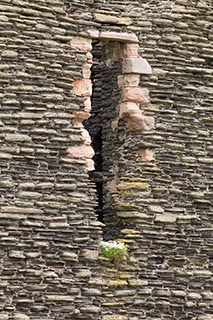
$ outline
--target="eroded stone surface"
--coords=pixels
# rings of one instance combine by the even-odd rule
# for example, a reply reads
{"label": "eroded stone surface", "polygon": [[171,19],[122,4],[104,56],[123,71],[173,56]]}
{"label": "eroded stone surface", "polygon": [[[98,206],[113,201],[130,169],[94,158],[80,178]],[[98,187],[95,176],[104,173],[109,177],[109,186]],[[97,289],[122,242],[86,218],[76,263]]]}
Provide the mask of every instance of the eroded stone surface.
{"label": "eroded stone surface", "polygon": [[95,39],[99,38],[99,31],[98,30],[90,29],[92,30],[87,30],[87,32],[88,36],[89,36],[94,39]]}
{"label": "eroded stone surface", "polygon": [[25,257],[24,253],[22,252],[24,251],[11,250],[9,253],[9,257],[19,259],[24,259]]}
{"label": "eroded stone surface", "polygon": [[86,112],[90,112],[91,110],[91,100],[92,99],[88,98],[84,101],[84,107],[85,105],[84,110]]}
{"label": "eroded stone surface", "polygon": [[24,314],[20,313],[15,313],[14,316],[14,320],[29,320],[30,318],[30,317]]}
{"label": "eroded stone surface", "polygon": [[1,56],[4,58],[11,59],[17,58],[18,54],[18,52],[10,50],[4,50],[1,52]]}
{"label": "eroded stone surface", "polygon": [[127,121],[127,125],[130,130],[138,131],[142,130],[143,131],[149,131],[153,129],[154,127],[154,118],[150,116],[144,116],[141,114],[135,114],[128,118]]}
{"label": "eroded stone surface", "polygon": [[139,103],[146,104],[150,102],[149,94],[149,90],[147,88],[133,87],[125,87],[123,91],[123,101],[127,101]]}
{"label": "eroded stone surface", "polygon": [[150,116],[145,116],[143,115],[141,109],[140,111],[139,105],[134,102],[124,102],[120,104],[120,108],[119,117],[122,118],[126,117],[127,125],[127,126],[130,130],[139,131],[137,130],[147,131],[152,130],[154,127],[154,118]]}
{"label": "eroded stone surface", "polygon": [[19,134],[13,133],[15,134],[7,134],[5,135],[5,139],[6,141],[15,142],[29,142],[31,141],[31,137],[29,135],[23,134]]}
{"label": "eroded stone surface", "polygon": [[93,160],[91,159],[86,159],[86,162],[85,167],[86,171],[94,171],[95,169],[95,165]]}
{"label": "eroded stone surface", "polygon": [[147,148],[148,149],[143,149],[143,151],[141,153],[141,157],[142,161],[153,161],[155,159],[154,156],[154,151]]}
{"label": "eroded stone surface", "polygon": [[175,223],[178,217],[178,215],[176,214],[165,213],[163,214],[157,214],[155,220],[156,222],[167,223]]}
{"label": "eroded stone surface", "polygon": [[124,57],[127,58],[135,58],[139,57],[139,45],[134,43],[126,43],[124,46]]}
{"label": "eroded stone surface", "polygon": [[9,318],[9,317],[8,313],[0,313],[0,320],[8,320]]}
{"label": "eroded stone surface", "polygon": [[[212,213],[211,208],[212,150],[212,74],[210,63],[212,57],[211,0],[193,1],[182,0],[172,1],[99,1],[83,0],[76,1],[39,0],[35,1],[5,0],[0,3],[1,46],[2,52],[0,67],[1,71],[0,144],[0,242],[1,277],[0,282],[1,317],[13,320],[15,312],[25,314],[31,319],[89,319],[98,320],[105,315],[116,316],[127,316],[129,320],[178,318],[183,319],[212,320],[211,301],[212,297],[211,266]],[[73,79],[83,78],[81,66],[92,59],[92,53],[71,48],[69,42],[73,36],[86,35],[86,30],[94,28],[106,31],[124,32],[124,27],[93,21],[94,10],[99,13],[118,17],[129,16],[135,21],[125,29],[137,34],[144,49],[144,56],[158,71],[151,77],[141,77],[141,84],[151,88],[153,99],[153,110],[149,109],[147,114],[157,118],[156,129],[152,132],[131,132],[125,128],[125,119],[118,122],[120,127],[109,133],[111,123],[107,122],[106,155],[113,165],[107,180],[117,171],[121,182],[132,183],[117,191],[116,186],[120,181],[107,181],[109,193],[118,209],[119,219],[114,209],[112,221],[117,221],[120,229],[128,226],[137,231],[137,234],[127,233],[120,236],[128,246],[128,258],[117,267],[105,260],[86,260],[80,253],[85,249],[96,250],[102,235],[95,211],[95,191],[84,170],[85,162],[92,159],[70,158],[63,160],[68,146],[83,143],[81,129],[75,127],[71,118],[74,113],[84,109],[84,99],[71,94]],[[157,162],[141,160],[142,148],[155,149]],[[47,301],[46,295],[61,295],[74,296],[74,301]],[[155,221],[156,213],[164,216],[165,212],[177,216],[176,220],[172,217],[163,222]],[[103,295],[96,298],[88,294],[90,288],[100,289]],[[9,257],[11,250],[22,251],[26,258]],[[137,289],[133,296],[130,290],[122,290],[122,281],[128,281],[127,289]],[[112,103],[112,109],[106,111],[106,116],[114,115],[116,105]],[[112,137],[118,133],[120,139],[116,145]],[[150,184],[146,188],[135,184],[139,182]],[[31,138],[12,136],[7,134],[20,134]],[[34,193],[23,193],[23,189]],[[159,12],[163,13],[159,19]]]}
{"label": "eroded stone surface", "polygon": [[150,65],[149,64],[146,59],[139,57],[141,58],[124,58],[123,60],[123,64],[122,71],[124,74],[126,73],[130,73],[147,74],[152,74],[152,70]]}
{"label": "eroded stone surface", "polygon": [[140,116],[141,112],[139,106],[139,105],[134,102],[124,102],[120,104],[120,110],[119,117],[122,118],[128,116],[130,117],[132,115],[139,114]]}
{"label": "eroded stone surface", "polygon": [[80,96],[86,97],[87,96],[91,96],[92,92],[92,83],[90,79],[78,79],[73,82],[73,91],[75,95]]}
{"label": "eroded stone surface", "polygon": [[94,16],[96,21],[100,22],[116,24],[121,25],[128,25],[132,24],[132,19],[128,17],[121,17],[109,15],[107,15],[99,13],[95,13]]}
{"label": "eroded stone surface", "polygon": [[99,38],[105,40],[111,40],[123,42],[129,42],[138,43],[138,39],[136,35],[134,34],[128,33],[124,33],[105,31],[101,31],[99,35]]}
{"label": "eroded stone surface", "polygon": [[120,315],[116,314],[118,315],[107,315],[103,316],[102,320],[128,320],[128,317]]}
{"label": "eroded stone surface", "polygon": [[119,75],[118,78],[118,84],[119,88],[122,88],[127,86],[130,87],[137,87],[139,85],[140,79],[140,75],[138,74],[125,74],[123,75]]}
{"label": "eroded stone surface", "polygon": [[87,52],[92,50],[92,43],[91,39],[86,38],[82,37],[73,37],[70,42],[71,48],[76,51],[83,52]]}
{"label": "eroded stone surface", "polygon": [[81,136],[85,145],[91,145],[91,138],[87,130],[83,128],[81,130]]}
{"label": "eroded stone surface", "polygon": [[68,157],[81,159],[91,159],[94,155],[94,151],[92,147],[84,144],[84,145],[75,146],[69,147],[67,151],[68,153]]}
{"label": "eroded stone surface", "polygon": [[84,78],[89,79],[90,79],[91,73],[91,68],[92,64],[86,63],[82,65],[82,73]]}
{"label": "eroded stone surface", "polygon": [[82,122],[90,117],[90,113],[83,111],[79,111],[75,113],[73,117],[74,121],[76,126],[83,127],[83,126]]}

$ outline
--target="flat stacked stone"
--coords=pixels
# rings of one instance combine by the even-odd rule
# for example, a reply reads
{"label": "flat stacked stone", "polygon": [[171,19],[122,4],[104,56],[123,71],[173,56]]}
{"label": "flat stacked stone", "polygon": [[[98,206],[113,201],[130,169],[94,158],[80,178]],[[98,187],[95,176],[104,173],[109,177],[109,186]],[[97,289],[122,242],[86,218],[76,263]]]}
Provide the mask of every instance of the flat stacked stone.
{"label": "flat stacked stone", "polygon": [[83,300],[85,308],[91,305],[93,298],[86,294],[81,300],[78,296],[90,277],[93,267],[87,267],[87,260],[81,251],[87,247],[93,253],[102,234],[94,210],[96,204],[94,186],[88,179],[88,175],[84,167],[84,159],[67,158],[67,148],[81,144],[81,129],[71,124],[72,117],[80,108],[83,100],[72,93],[72,82],[82,74],[81,65],[84,61],[84,55],[81,55],[79,65],[74,62],[79,53],[70,48],[71,34],[77,30],[74,20],[66,15],[61,1],[53,1],[46,3],[42,1],[31,2],[25,1],[1,1],[0,9],[1,23],[0,35],[1,39],[1,85],[0,94],[1,100],[0,123],[0,168],[1,174],[0,185],[1,199],[0,203],[1,285],[0,319],[45,319],[78,314]]}
{"label": "flat stacked stone", "polygon": [[[41,319],[91,319],[96,320],[187,319],[212,320],[212,262],[210,257],[212,252],[212,192],[210,188],[212,183],[212,73],[210,62],[212,56],[211,1],[150,1],[142,3],[136,0],[112,1],[57,0],[15,1],[2,0],[0,6],[0,97],[1,101],[0,122],[0,234],[1,280],[0,319],[32,320]],[[98,258],[96,248],[102,236],[95,212],[96,200],[94,184],[89,181],[85,166],[85,159],[67,157],[67,149],[82,144],[81,130],[74,122],[76,112],[83,111],[86,98],[73,94],[72,83],[84,76],[82,67],[87,61],[86,54],[72,49],[70,43],[74,37],[88,37],[87,31],[92,29],[103,32],[136,33],[144,50],[143,57],[152,65],[153,75],[142,75],[140,86],[150,89],[151,104],[143,107],[145,117],[155,117],[155,128],[151,132],[127,131],[125,122],[120,121],[120,133],[123,137],[122,144],[114,150],[120,156],[117,191],[113,198],[117,206],[113,212],[120,220],[120,236],[128,245],[129,257],[121,265],[115,266],[105,259]]]}

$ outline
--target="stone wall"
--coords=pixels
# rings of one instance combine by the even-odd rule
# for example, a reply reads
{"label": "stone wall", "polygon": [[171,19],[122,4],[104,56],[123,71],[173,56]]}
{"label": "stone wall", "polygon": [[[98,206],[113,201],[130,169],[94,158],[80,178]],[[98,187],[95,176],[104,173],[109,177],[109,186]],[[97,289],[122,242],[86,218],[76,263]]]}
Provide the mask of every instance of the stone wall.
{"label": "stone wall", "polygon": [[[162,319],[211,320],[213,316],[212,305],[212,175],[212,53],[211,0],[129,1],[44,0],[0,0],[0,99],[1,103],[0,116],[0,278],[0,320],[68,319],[121,320]],[[111,194],[113,207],[111,212],[120,224],[118,237],[128,245],[128,257],[118,266],[98,255],[97,244],[102,238],[102,224],[98,221],[96,212],[97,200],[95,185],[89,178],[87,169],[92,167],[91,160],[92,153],[89,139],[81,124],[90,108],[91,83],[87,65],[92,63],[91,46],[88,33],[91,29],[95,31],[126,33],[138,38],[142,57],[148,60],[153,70],[153,75],[142,75],[139,87],[150,90],[151,103],[139,104],[143,117],[155,117],[155,127],[150,130],[131,130],[125,118],[119,119],[115,136],[122,144],[106,146],[117,162],[116,185]],[[83,95],[76,91],[82,77],[86,89]],[[86,44],[83,51],[77,44],[84,38]],[[102,137],[104,143],[110,138]]]}

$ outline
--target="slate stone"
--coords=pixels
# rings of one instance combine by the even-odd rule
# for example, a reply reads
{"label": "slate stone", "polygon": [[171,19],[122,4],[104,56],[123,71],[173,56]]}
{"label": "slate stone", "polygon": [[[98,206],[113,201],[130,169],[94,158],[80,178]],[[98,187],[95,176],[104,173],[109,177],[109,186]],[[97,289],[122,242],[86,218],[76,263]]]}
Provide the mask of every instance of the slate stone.
{"label": "slate stone", "polygon": [[[211,31],[212,1],[145,1],[126,0],[120,1],[54,0],[42,1],[2,0],[0,6],[0,57],[0,158],[0,270],[0,320],[51,319],[133,320],[184,319],[211,320],[212,316],[211,304],[212,296],[212,190],[212,72],[211,67],[213,35]],[[121,101],[122,91],[126,87],[149,88],[150,102],[137,105],[140,115],[156,121],[150,131],[129,130],[126,119],[119,117],[118,105]],[[79,122],[86,126],[87,120],[92,141],[97,134],[96,158],[102,156],[102,169],[94,174],[97,180],[91,181],[83,158],[67,157],[67,150],[84,142]],[[104,238],[109,239],[119,239],[127,245],[127,257],[117,265],[100,255],[97,244]],[[89,80],[92,63],[91,78],[93,89],[89,86],[79,95],[73,94],[73,81]],[[124,70],[138,73],[122,73],[122,59],[135,59]],[[98,221],[98,202],[102,199],[103,217]],[[98,199],[96,184],[103,183],[102,197]],[[81,112],[91,113],[91,118],[83,121]],[[81,121],[75,122],[75,114]]]}

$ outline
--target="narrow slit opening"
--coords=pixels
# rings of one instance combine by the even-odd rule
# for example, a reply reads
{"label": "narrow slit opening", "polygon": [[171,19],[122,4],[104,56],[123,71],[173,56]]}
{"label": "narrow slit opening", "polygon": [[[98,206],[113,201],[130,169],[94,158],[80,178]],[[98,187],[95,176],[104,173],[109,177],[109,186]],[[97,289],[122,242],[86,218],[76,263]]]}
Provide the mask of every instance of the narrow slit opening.
{"label": "narrow slit opening", "polygon": [[91,79],[93,87],[91,99],[91,117],[84,122],[84,126],[89,133],[92,141],[91,145],[95,153],[93,158],[94,162],[95,170],[90,172],[89,175],[90,179],[94,182],[96,187],[97,201],[96,211],[97,217],[99,221],[104,222],[103,205],[103,174],[102,151],[102,105],[101,101],[102,81],[102,67],[101,63],[102,57],[102,46],[99,41],[95,40],[94,39],[93,43],[93,48],[92,52],[93,58],[93,63],[91,69]]}
{"label": "narrow slit opening", "polygon": [[92,141],[91,145],[95,153],[93,158],[94,162],[95,170],[89,173],[90,179],[94,182],[96,187],[97,201],[96,213],[99,221],[105,223],[104,234],[104,239],[113,239],[118,236],[120,228],[120,224],[113,208],[113,195],[114,191],[112,186],[116,185],[117,173],[115,169],[120,160],[116,151],[119,147],[121,142],[118,138],[117,131],[112,129],[112,124],[118,115],[118,107],[121,96],[121,92],[117,84],[117,77],[121,72],[120,49],[120,44],[113,41],[100,41],[94,40],[92,53],[93,57],[93,64],[91,68],[91,78],[93,86],[91,101],[91,117],[84,122],[84,126],[89,133]]}

